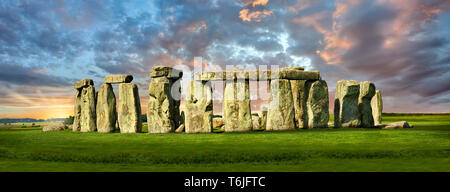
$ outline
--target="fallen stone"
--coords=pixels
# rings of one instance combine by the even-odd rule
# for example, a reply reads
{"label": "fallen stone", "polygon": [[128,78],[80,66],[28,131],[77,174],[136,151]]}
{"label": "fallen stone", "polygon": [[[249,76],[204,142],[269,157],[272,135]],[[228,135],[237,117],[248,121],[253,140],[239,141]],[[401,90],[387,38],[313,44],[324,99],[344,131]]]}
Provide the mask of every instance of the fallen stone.
{"label": "fallen stone", "polygon": [[61,131],[67,129],[67,126],[62,123],[52,123],[48,125],[43,127],[42,131],[44,132],[51,131]]}
{"label": "fallen stone", "polygon": [[347,127],[360,127],[361,123],[360,118],[358,107],[358,101],[360,89],[360,85],[357,81],[351,80],[339,80],[336,85],[336,90],[334,108],[334,124],[336,128]]}
{"label": "fallen stone", "polygon": [[179,108],[179,102],[175,102],[171,95],[171,93],[173,82],[166,77],[156,77],[158,78],[153,78],[149,86],[149,97],[147,117],[148,123],[149,121],[148,127],[149,133],[167,133],[174,132],[177,127],[177,121],[181,119],[180,114],[176,112],[176,108]]}
{"label": "fallen stone", "polygon": [[119,95],[118,116],[118,120],[120,127],[120,133],[139,133],[142,129],[141,110],[139,94],[137,85],[134,83],[121,83],[119,86]]}
{"label": "fallen stone", "polygon": [[292,92],[294,109],[294,121],[296,128],[306,128],[304,125],[304,117],[306,109],[306,97],[305,86],[306,80],[290,80]]}
{"label": "fallen stone", "polygon": [[96,111],[97,111],[97,131],[103,133],[109,133],[114,132],[117,119],[116,102],[115,94],[114,94],[112,86],[109,84],[103,84],[100,89],[98,96]]}
{"label": "fallen stone", "polygon": [[213,112],[212,93],[212,89],[209,83],[205,83],[198,81],[191,81],[187,88],[187,97],[185,107],[185,117],[186,133],[210,133],[213,127],[212,122]]}
{"label": "fallen stone", "polygon": [[305,85],[305,93],[307,93],[306,104],[306,112],[304,122],[305,127],[310,128],[327,128],[328,124],[329,116],[329,105],[328,90],[327,83],[323,80],[319,80],[317,81],[307,81]]}
{"label": "fallen stone", "polygon": [[239,80],[237,81],[227,81],[225,86],[223,106],[223,116],[225,124],[224,132],[244,132],[252,130],[252,125],[251,110],[249,96],[249,81]]}
{"label": "fallen stone", "polygon": [[379,125],[378,127],[382,128],[383,129],[387,129],[404,128],[413,128],[413,125],[411,125],[407,122],[405,121],[397,121],[399,122],[395,122],[387,124]]}
{"label": "fallen stone", "polygon": [[269,102],[269,110],[267,116],[266,131],[291,130],[295,130],[294,117],[294,112],[292,92],[291,88],[290,81],[286,79],[279,79],[275,80],[272,80],[270,87],[271,92]]}
{"label": "fallen stone", "polygon": [[81,101],[81,107],[80,124],[81,128],[80,129],[81,132],[95,132],[96,130],[96,112],[95,93],[95,89],[93,85],[89,85],[88,87],[83,88],[82,92]]}
{"label": "fallen stone", "polygon": [[182,124],[174,131],[177,133],[181,133],[185,131],[185,126],[186,125]]}
{"label": "fallen stone", "polygon": [[376,90],[376,92],[374,96],[371,101],[372,114],[374,121],[374,125],[378,125],[382,124],[382,115],[383,105],[382,98],[380,90]]}
{"label": "fallen stone", "polygon": [[360,83],[360,92],[358,102],[358,110],[360,114],[361,123],[361,127],[366,128],[370,128],[374,127],[374,120],[372,115],[372,111],[371,102],[372,98],[375,94],[376,88],[375,90],[375,86],[372,82],[366,81]]}
{"label": "fallen stone", "polygon": [[81,80],[77,82],[75,82],[74,87],[75,89],[79,89],[87,87],[92,85],[93,86],[94,84],[92,79],[85,79]]}
{"label": "fallen stone", "polygon": [[72,128],[73,131],[80,131],[81,129],[80,119],[81,117],[81,106],[82,100],[81,102],[82,89],[77,89],[75,90],[74,103],[74,120]]}
{"label": "fallen stone", "polygon": [[109,84],[114,83],[131,83],[133,79],[133,76],[131,75],[108,75],[110,76],[105,76],[104,78],[104,82]]}
{"label": "fallen stone", "polygon": [[182,71],[175,69],[171,68],[173,67],[161,66],[153,66],[151,70],[150,75],[152,78],[159,77],[166,77],[170,79],[179,79],[181,78],[183,74]]}

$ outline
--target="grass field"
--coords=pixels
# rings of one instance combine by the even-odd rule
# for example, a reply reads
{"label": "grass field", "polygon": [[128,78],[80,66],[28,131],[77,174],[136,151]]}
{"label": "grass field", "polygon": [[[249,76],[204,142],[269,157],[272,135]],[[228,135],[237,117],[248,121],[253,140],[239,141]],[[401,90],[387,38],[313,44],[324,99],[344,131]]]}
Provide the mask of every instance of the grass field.
{"label": "grass field", "polygon": [[282,132],[223,133],[201,134],[186,134],[182,133],[172,134],[119,134],[83,133],[67,131],[55,132],[42,132],[40,128],[16,128],[0,127],[0,171],[425,171],[450,171],[450,115],[389,115],[382,117],[385,123],[402,120],[412,123],[415,127],[411,129],[381,130],[377,129],[354,129],[350,128],[332,129],[317,129]]}

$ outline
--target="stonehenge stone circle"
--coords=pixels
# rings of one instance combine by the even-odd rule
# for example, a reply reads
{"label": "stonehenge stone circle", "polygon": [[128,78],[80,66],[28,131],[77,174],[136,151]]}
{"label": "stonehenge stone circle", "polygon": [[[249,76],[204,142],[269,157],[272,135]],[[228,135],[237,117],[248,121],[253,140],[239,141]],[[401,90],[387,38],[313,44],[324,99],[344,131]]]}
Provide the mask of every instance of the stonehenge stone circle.
{"label": "stonehenge stone circle", "polygon": [[132,79],[133,81],[133,76],[131,75],[112,75],[104,77],[104,82],[108,84],[117,83],[131,83]]}
{"label": "stonehenge stone circle", "polygon": [[213,125],[212,119],[213,115],[212,90],[211,86],[207,83],[204,83],[200,81],[191,81],[187,89],[187,98],[185,106],[185,133],[208,133],[212,131]]}
{"label": "stonehenge stone circle", "polygon": [[96,131],[96,112],[95,93],[95,89],[93,85],[87,85],[89,86],[83,88],[82,90],[81,99],[81,105],[80,126],[80,131],[83,132],[92,132]]}
{"label": "stonehenge stone circle", "polygon": [[119,97],[118,116],[118,120],[120,127],[120,133],[136,133],[141,132],[142,126],[140,101],[137,84],[133,83],[120,83],[119,86]]}
{"label": "stonehenge stone circle", "polygon": [[374,125],[378,125],[382,124],[382,115],[383,105],[382,98],[380,90],[376,90],[376,92],[374,96],[371,101],[372,113],[374,121]]}
{"label": "stonehenge stone circle", "polygon": [[[182,77],[182,72],[178,70],[169,67],[161,66],[153,66],[150,73],[152,80],[149,86],[149,93],[150,97],[149,99],[148,106],[147,119],[149,123],[148,126],[149,133],[167,133],[174,132],[177,127],[180,124],[181,118],[179,111],[179,106],[180,102],[175,100],[172,95],[172,88],[175,82]],[[180,89],[174,91],[180,92]]]}
{"label": "stonehenge stone circle", "polygon": [[296,127],[299,128],[305,128],[304,125],[304,118],[306,107],[306,95],[305,86],[306,80],[290,80],[292,92],[294,108],[295,112],[294,113],[294,122]]}
{"label": "stonehenge stone circle", "polygon": [[358,110],[360,114],[361,123],[361,127],[366,128],[370,128],[374,127],[374,120],[372,114],[371,102],[372,98],[375,94],[376,88],[375,90],[375,86],[372,82],[366,81],[360,83],[360,92],[358,102]]}
{"label": "stonehenge stone circle", "polygon": [[295,130],[294,119],[294,111],[292,93],[290,81],[286,79],[277,79],[271,81],[270,88],[271,92],[269,102],[269,110],[267,116],[266,129],[267,131],[290,130]]}
{"label": "stonehenge stone circle", "polygon": [[249,96],[249,80],[229,80],[231,81],[226,81],[224,94],[223,107],[223,116],[225,124],[224,132],[243,132],[252,130],[252,123],[251,110]]}
{"label": "stonehenge stone circle", "polygon": [[359,127],[361,123],[360,120],[358,106],[358,101],[360,89],[360,85],[357,81],[351,80],[339,80],[336,85],[336,89],[334,109],[334,125],[336,128],[347,127]]}
{"label": "stonehenge stone circle", "polygon": [[103,84],[100,89],[99,93],[98,94],[96,111],[97,113],[97,130],[98,132],[107,133],[114,132],[116,124],[117,119],[116,102],[116,98],[112,88],[111,84]]}
{"label": "stonehenge stone circle", "polygon": [[317,81],[307,81],[305,85],[306,101],[306,112],[304,122],[304,126],[308,128],[328,128],[329,112],[329,102],[327,82],[320,80]]}

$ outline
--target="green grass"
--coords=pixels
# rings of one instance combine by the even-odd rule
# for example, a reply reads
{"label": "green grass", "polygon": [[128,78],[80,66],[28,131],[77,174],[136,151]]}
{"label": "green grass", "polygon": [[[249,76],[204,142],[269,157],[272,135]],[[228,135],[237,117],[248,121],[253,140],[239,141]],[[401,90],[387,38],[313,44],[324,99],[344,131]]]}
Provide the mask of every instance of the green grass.
{"label": "green grass", "polygon": [[[282,132],[270,132],[191,134],[178,133],[168,134],[119,134],[83,133],[67,131],[55,132],[41,132],[40,128],[28,129],[0,129],[0,171],[450,171],[450,114],[442,115],[419,115],[387,116],[383,119],[386,123],[405,119],[416,127],[409,129],[384,130],[374,129],[353,129],[349,128],[335,129],[317,129]],[[148,130],[145,123],[142,130]]]}

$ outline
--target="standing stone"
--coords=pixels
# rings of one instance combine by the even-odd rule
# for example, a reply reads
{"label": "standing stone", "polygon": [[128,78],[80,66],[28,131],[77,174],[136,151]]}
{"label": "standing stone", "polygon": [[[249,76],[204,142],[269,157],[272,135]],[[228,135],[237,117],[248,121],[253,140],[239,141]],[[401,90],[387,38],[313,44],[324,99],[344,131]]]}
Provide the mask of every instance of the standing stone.
{"label": "standing stone", "polygon": [[253,113],[252,116],[252,125],[253,125],[252,129],[253,131],[257,130],[261,130],[261,126],[259,125],[261,125],[260,121],[260,117],[259,117],[258,113]]}
{"label": "standing stone", "polygon": [[290,80],[292,92],[294,108],[294,121],[296,128],[306,128],[304,125],[304,117],[306,109],[306,97],[305,86],[306,80]]}
{"label": "standing stone", "polygon": [[306,112],[304,122],[305,127],[310,128],[327,128],[329,119],[329,103],[328,90],[327,83],[323,80],[316,81],[307,81],[305,87],[305,93],[307,93],[306,100]]}
{"label": "standing stone", "polygon": [[82,89],[78,88],[80,89],[76,89],[75,93],[74,102],[74,122],[72,127],[73,131],[80,131],[81,129],[80,121],[81,115],[81,101]]}
{"label": "standing stone", "polygon": [[206,83],[199,81],[191,81],[187,89],[187,98],[185,106],[185,133],[210,133],[213,127],[212,124],[213,111],[212,94],[212,89],[210,85]]}
{"label": "standing stone", "polygon": [[382,124],[382,114],[383,106],[382,97],[380,91],[381,90],[376,90],[376,94],[374,96],[371,101],[372,113],[374,121],[374,125],[378,125]]}
{"label": "standing stone", "polygon": [[137,84],[133,83],[121,83],[119,86],[119,97],[118,116],[118,120],[120,128],[120,133],[137,133],[141,132],[142,128],[141,111],[140,101]]}
{"label": "standing stone", "polygon": [[347,127],[359,127],[361,123],[360,120],[358,106],[358,100],[359,96],[360,86],[358,82],[353,80],[341,80],[337,82],[336,89],[335,99],[334,114],[334,125],[336,128]]}
{"label": "standing stone", "polygon": [[251,110],[249,96],[249,81],[245,80],[238,80],[236,81],[226,81],[225,89],[224,94],[223,109],[223,113],[225,124],[224,132],[243,132],[252,130],[252,123]]}
{"label": "standing stone", "polygon": [[167,133],[174,132],[176,128],[180,125],[182,120],[179,110],[180,101],[178,100],[181,98],[174,98],[174,94],[181,95],[181,90],[179,86],[179,80],[182,76],[182,72],[173,68],[164,66],[154,66],[151,70],[150,76],[153,78],[149,86],[149,97],[147,117],[148,123],[148,133]]}
{"label": "standing stone", "polygon": [[269,110],[267,116],[267,122],[266,129],[267,131],[288,130],[295,130],[294,117],[294,112],[292,92],[291,88],[290,81],[285,79],[277,79],[271,81],[270,89],[271,91],[269,102],[270,102],[269,106]]}
{"label": "standing stone", "polygon": [[100,89],[97,100],[97,109],[96,107],[97,115],[97,131],[103,133],[109,133],[114,132],[117,119],[116,104],[116,99],[111,84],[103,84]]}
{"label": "standing stone", "polygon": [[361,123],[361,127],[366,128],[370,128],[374,127],[374,120],[372,114],[371,102],[372,98],[375,94],[376,88],[375,90],[375,86],[372,82],[366,81],[360,83],[360,92],[358,102],[358,108],[360,115]]}
{"label": "standing stone", "polygon": [[81,129],[80,127],[81,132],[92,132],[96,131],[96,114],[95,93],[95,89],[93,85],[90,85],[82,89],[81,104],[81,112],[80,121]]}
{"label": "standing stone", "polygon": [[263,110],[262,112],[261,125],[261,129],[265,130],[266,129],[267,119],[267,115],[268,111],[267,110]]}

